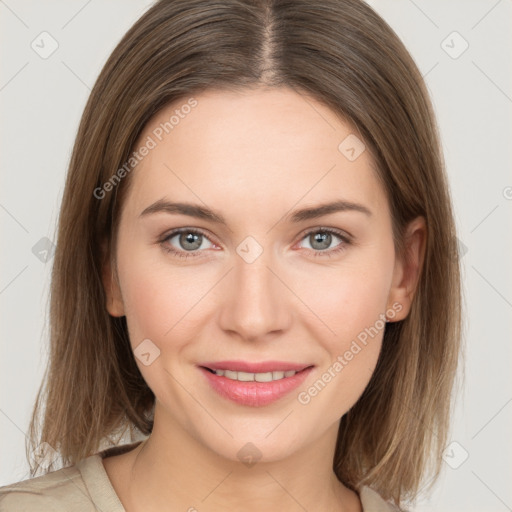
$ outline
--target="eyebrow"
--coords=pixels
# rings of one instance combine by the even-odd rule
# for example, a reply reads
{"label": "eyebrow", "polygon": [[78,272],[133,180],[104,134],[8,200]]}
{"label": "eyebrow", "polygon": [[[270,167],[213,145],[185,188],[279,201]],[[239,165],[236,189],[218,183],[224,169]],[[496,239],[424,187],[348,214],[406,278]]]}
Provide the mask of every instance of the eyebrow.
{"label": "eyebrow", "polygon": [[[171,202],[164,199],[160,199],[143,210],[139,216],[142,217],[157,213],[180,214],[221,224],[226,225],[226,221],[222,215],[206,207],[189,203],[179,202]],[[286,216],[290,222],[297,223],[317,218],[334,213],[350,211],[360,212],[368,216],[372,215],[371,210],[364,205],[344,200],[339,200],[332,202],[318,205],[297,210]]]}

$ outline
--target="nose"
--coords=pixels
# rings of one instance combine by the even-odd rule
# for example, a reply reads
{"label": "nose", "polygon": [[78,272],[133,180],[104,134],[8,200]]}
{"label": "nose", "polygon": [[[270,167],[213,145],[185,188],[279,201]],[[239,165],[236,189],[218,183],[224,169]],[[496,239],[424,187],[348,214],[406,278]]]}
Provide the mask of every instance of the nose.
{"label": "nose", "polygon": [[238,256],[234,257],[234,267],[227,277],[222,291],[221,308],[219,320],[221,328],[225,331],[244,340],[253,341],[261,340],[285,331],[289,327],[292,316],[290,297],[291,292],[283,283],[284,277],[280,275],[268,254],[265,250],[255,261],[249,262]]}

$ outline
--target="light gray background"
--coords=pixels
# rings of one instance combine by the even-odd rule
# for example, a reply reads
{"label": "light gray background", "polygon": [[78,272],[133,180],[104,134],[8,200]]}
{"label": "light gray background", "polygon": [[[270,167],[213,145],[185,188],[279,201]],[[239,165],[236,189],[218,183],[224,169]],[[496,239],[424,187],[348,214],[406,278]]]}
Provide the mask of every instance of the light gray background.
{"label": "light gray background", "polygon": [[[431,497],[421,499],[415,511],[512,511],[512,446],[511,325],[512,311],[511,230],[512,190],[511,157],[512,93],[512,0],[373,0],[369,3],[389,22],[407,46],[425,76],[438,117],[457,219],[466,299],[466,343],[465,382],[458,396],[451,438],[456,444],[448,446],[443,473]],[[38,259],[32,249],[44,236],[55,242],[55,225],[70,153],[83,107],[102,65],[123,34],[151,3],[147,1],[62,0],[49,2],[21,0],[0,1],[1,66],[0,85],[1,125],[1,162],[0,219],[2,242],[0,285],[1,323],[0,394],[0,486],[29,477],[23,444],[33,403],[46,363],[46,314],[51,264]],[[46,30],[58,43],[58,49],[45,60],[31,48],[32,40],[49,50],[51,41],[37,36]],[[459,55],[467,40],[468,49]]]}

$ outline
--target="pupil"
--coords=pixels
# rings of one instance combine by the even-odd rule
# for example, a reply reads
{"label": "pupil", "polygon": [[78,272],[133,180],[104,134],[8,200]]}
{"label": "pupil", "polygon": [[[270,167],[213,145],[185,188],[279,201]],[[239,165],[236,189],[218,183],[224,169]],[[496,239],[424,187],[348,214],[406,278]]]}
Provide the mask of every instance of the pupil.
{"label": "pupil", "polygon": [[[181,234],[183,235],[180,238],[180,242],[185,249],[187,250],[191,250],[199,248],[201,244],[200,239],[200,235],[192,233]],[[186,245],[188,244],[192,244],[192,247]]]}
{"label": "pupil", "polygon": [[[319,242],[320,242],[320,247],[316,247],[316,248],[321,249],[325,249],[329,247],[331,239],[331,235],[330,233],[322,232],[323,233],[318,233],[314,235],[314,243]],[[313,243],[312,245],[314,247],[315,247]]]}

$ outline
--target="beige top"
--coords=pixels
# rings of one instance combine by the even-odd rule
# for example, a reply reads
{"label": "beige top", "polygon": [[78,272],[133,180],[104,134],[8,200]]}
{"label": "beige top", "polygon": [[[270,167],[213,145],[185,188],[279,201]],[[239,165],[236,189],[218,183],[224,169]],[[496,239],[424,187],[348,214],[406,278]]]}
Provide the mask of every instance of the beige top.
{"label": "beige top", "polygon": [[[119,446],[113,446],[81,460],[75,465],[50,472],[44,475],[9,485],[0,488],[0,512],[126,512],[109,479],[101,458],[126,452],[136,447],[141,441],[136,442]],[[399,510],[383,500],[375,491],[365,486],[359,492],[364,512],[394,512]]]}

